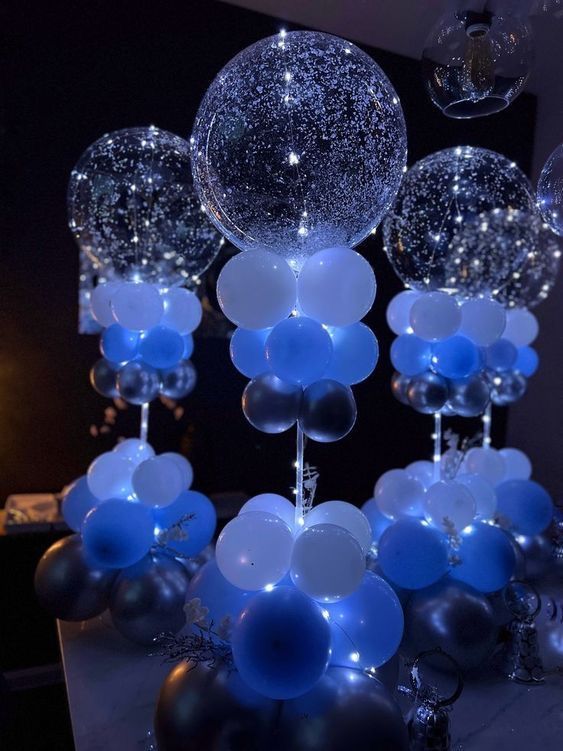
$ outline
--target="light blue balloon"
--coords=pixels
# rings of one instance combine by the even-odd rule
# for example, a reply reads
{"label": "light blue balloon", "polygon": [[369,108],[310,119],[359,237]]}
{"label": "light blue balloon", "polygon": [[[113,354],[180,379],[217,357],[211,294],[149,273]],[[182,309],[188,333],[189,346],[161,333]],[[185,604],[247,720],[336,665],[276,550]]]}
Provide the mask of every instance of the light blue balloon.
{"label": "light blue balloon", "polygon": [[184,348],[182,356],[182,360],[189,360],[193,353],[194,349],[194,340],[192,334],[187,334],[182,336],[184,344]]}
{"label": "light blue balloon", "polygon": [[532,480],[514,479],[503,482],[496,487],[497,499],[497,513],[509,521],[512,531],[517,534],[531,536],[541,533],[548,527],[552,520],[554,511],[553,501],[545,489],[538,483]]}
{"label": "light blue balloon", "polygon": [[139,349],[140,354],[144,362],[155,368],[160,369],[172,368],[176,364],[184,357],[185,343],[181,335],[173,329],[163,326],[156,326],[142,336]]}
{"label": "light blue balloon", "polygon": [[357,590],[349,596],[336,603],[322,606],[329,612],[332,637],[331,664],[343,667],[350,667],[366,669],[379,667],[388,661],[396,652],[402,639],[404,624],[403,612],[399,599],[389,584],[371,571],[366,571],[362,582]]}
{"label": "light blue balloon", "polygon": [[148,331],[159,323],[163,314],[163,300],[156,285],[148,283],[139,283],[129,282],[121,284],[111,295],[111,304],[114,317],[122,326],[135,331]]}
{"label": "light blue balloon", "polygon": [[325,672],[330,656],[331,630],[319,606],[305,594],[290,586],[279,586],[270,591],[263,591],[253,597],[235,624],[232,635],[233,661],[243,680],[254,690],[270,698],[281,700],[297,697],[312,688]]}
{"label": "light blue balloon", "polygon": [[377,340],[371,329],[363,323],[356,323],[349,326],[333,328],[329,331],[333,346],[333,355],[324,377],[338,381],[346,385],[356,384],[366,379],[373,371],[377,363],[379,355],[379,349]]}
{"label": "light blue balloon", "polygon": [[239,372],[249,378],[253,378],[269,370],[270,367],[266,359],[265,348],[267,338],[272,330],[271,328],[254,330],[237,328],[233,334],[230,343],[230,354],[232,362]]}
{"label": "light blue balloon", "polygon": [[434,370],[439,374],[447,378],[455,379],[464,378],[477,371],[481,366],[482,362],[479,350],[471,340],[463,336],[454,336],[438,342],[433,345],[431,362]]}
{"label": "light blue balloon", "polygon": [[429,368],[432,351],[432,347],[430,343],[414,335],[408,334],[403,334],[395,339],[392,344],[390,353],[391,361],[395,369],[401,373],[408,376],[413,376],[423,372]]}
{"label": "light blue balloon", "polygon": [[429,586],[446,574],[449,568],[447,538],[439,531],[416,519],[403,518],[398,520],[384,532],[379,541],[378,562],[385,576],[400,587],[415,590]]}
{"label": "light blue balloon", "polygon": [[367,517],[371,527],[373,542],[377,543],[385,530],[393,523],[391,519],[384,515],[380,512],[375,498],[371,498],[362,505],[361,510],[365,515]]}
{"label": "light blue balloon", "polygon": [[74,531],[79,532],[86,514],[93,508],[100,503],[99,499],[94,496],[89,489],[86,474],[74,481],[63,497],[61,508],[62,516],[69,527]]}
{"label": "light blue balloon", "polygon": [[534,348],[527,346],[525,347],[518,348],[516,360],[514,364],[514,369],[526,377],[530,377],[536,373],[539,365],[539,356]]}
{"label": "light blue balloon", "polygon": [[139,351],[139,333],[125,328],[116,323],[111,325],[103,331],[100,342],[100,349],[105,358],[113,363],[124,364],[134,359],[137,355]]}
{"label": "light blue balloon", "polygon": [[279,323],[273,328],[266,341],[266,355],[267,361],[275,375],[286,382],[303,385],[307,385],[321,379],[326,371],[331,359],[333,351],[332,340],[326,329],[319,323],[309,318],[300,316],[289,318]]}
{"label": "light blue balloon", "polygon": [[450,574],[452,578],[464,582],[480,592],[488,593],[497,591],[505,587],[513,574],[516,564],[516,558],[513,546],[507,534],[499,528],[489,524],[477,522],[461,534],[461,545],[456,555],[462,563],[452,567]]}
{"label": "light blue balloon", "polygon": [[393,297],[388,305],[386,313],[386,319],[390,329],[397,335],[408,333],[412,333],[412,329],[410,321],[410,311],[415,301],[420,297],[420,292],[413,290],[404,290]]}
{"label": "light blue balloon", "polygon": [[215,508],[210,499],[200,492],[189,490],[184,490],[177,499],[167,506],[153,510],[155,524],[161,529],[168,529],[179,522],[182,518],[188,515],[193,515],[193,519],[187,519],[181,523],[180,528],[181,532],[186,535],[185,539],[174,539],[169,542],[169,547],[188,557],[195,556],[211,542],[215,531],[217,519]]}
{"label": "light blue balloon", "polygon": [[213,631],[216,632],[227,618],[233,624],[256,592],[245,591],[229,583],[221,573],[214,558],[203,565],[196,573],[191,580],[187,591],[186,600],[188,602],[193,599],[199,599],[202,606],[209,610],[205,618],[207,624],[213,623]]}
{"label": "light blue balloon", "polygon": [[491,369],[500,372],[506,371],[512,369],[516,361],[518,353],[517,349],[513,343],[507,339],[502,338],[484,350],[486,366]]}
{"label": "light blue balloon", "polygon": [[92,509],[85,518],[81,530],[84,547],[87,554],[96,565],[109,568],[125,568],[137,562],[147,553],[154,542],[154,522],[149,508],[139,503],[117,499],[111,499]]}

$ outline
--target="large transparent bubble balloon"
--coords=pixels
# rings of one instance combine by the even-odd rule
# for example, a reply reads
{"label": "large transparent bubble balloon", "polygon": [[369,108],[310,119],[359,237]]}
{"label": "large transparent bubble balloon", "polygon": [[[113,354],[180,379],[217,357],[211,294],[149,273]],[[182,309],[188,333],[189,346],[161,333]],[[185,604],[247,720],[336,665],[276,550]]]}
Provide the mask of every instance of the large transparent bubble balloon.
{"label": "large transparent bubble balloon", "polygon": [[563,144],[559,144],[547,160],[540,175],[537,188],[537,196],[538,206],[545,221],[556,234],[563,236]]}
{"label": "large transparent bubble balloon", "polygon": [[385,250],[396,273],[406,285],[425,291],[440,289],[472,295],[490,292],[506,282],[515,267],[522,263],[530,243],[525,234],[525,226],[518,220],[535,212],[531,184],[517,165],[498,153],[476,147],[464,146],[443,150],[430,155],[415,164],[405,176],[394,206],[383,224]]}
{"label": "large transparent bubble balloon", "polygon": [[500,287],[494,298],[509,308],[519,307],[534,308],[548,297],[555,283],[559,271],[561,255],[560,241],[547,225],[538,218],[534,218],[529,228],[535,233],[535,242],[519,267],[512,273],[508,282]]}
{"label": "large transparent bubble balloon", "polygon": [[199,109],[191,141],[194,182],[209,215],[225,235],[241,249],[267,248],[283,256],[297,269],[309,255],[325,247],[357,245],[380,222],[397,193],[406,159],[406,133],[403,115],[397,95],[380,67],[359,48],[337,37],[317,32],[282,32],[242,51],[220,72],[208,90]]}
{"label": "large transparent bubble balloon", "polygon": [[171,285],[183,282],[204,272],[218,254],[223,240],[208,218],[193,188],[188,142],[173,134],[151,126],[120,130],[103,136],[86,150],[72,171],[68,192],[69,225],[81,249],[103,269],[111,269],[119,276],[132,281],[146,280]]}

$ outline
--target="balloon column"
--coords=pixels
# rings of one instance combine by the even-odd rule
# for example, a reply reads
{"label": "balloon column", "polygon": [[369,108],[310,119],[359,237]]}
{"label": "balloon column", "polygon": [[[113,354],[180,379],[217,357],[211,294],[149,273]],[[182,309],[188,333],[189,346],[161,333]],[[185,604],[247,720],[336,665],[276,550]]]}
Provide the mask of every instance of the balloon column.
{"label": "balloon column", "polygon": [[194,474],[189,460],[174,452],[157,455],[147,441],[149,404],[159,393],[177,400],[194,388],[196,373],[189,359],[194,345],[191,334],[201,321],[202,309],[196,294],[178,285],[204,271],[220,249],[220,237],[202,211],[191,186],[188,144],[178,137],[151,127],[120,131],[103,137],[87,150],[72,172],[69,193],[70,224],[82,249],[95,258],[100,267],[110,271],[114,280],[94,288],[90,302],[93,316],[104,329],[101,338],[102,357],[91,370],[91,383],[99,393],[142,405],[141,436],[125,440],[93,461],[86,474],[75,481],[63,494],[62,515],[75,534],[47,551],[36,569],[36,590],[41,603],[56,617],[75,621],[93,617],[109,607],[116,628],[127,638],[148,645],[161,631],[177,632],[184,624],[183,606],[190,574],[181,560],[198,555],[212,540],[217,519],[211,500],[190,489]]}
{"label": "balloon column", "polygon": [[[369,522],[359,509],[340,499],[313,506],[303,486],[303,437],[327,443],[344,437],[354,425],[357,410],[350,386],[368,377],[377,362],[378,346],[372,331],[360,321],[373,304],[376,286],[372,269],[353,248],[378,224],[397,192],[406,156],[405,124],[397,96],[380,68],[358,48],[336,37],[312,32],[283,33],[261,41],[236,56],[215,79],[201,103],[191,141],[195,184],[211,219],[243,252],[225,264],[218,281],[218,299],[225,315],[238,326],[231,341],[232,363],[250,379],[242,398],[243,413],[255,428],[277,434],[297,424],[296,504],[270,492],[252,498],[223,529],[216,544],[216,559],[202,568],[190,583],[188,608],[196,634],[173,646],[173,653],[201,663],[197,645],[220,651],[221,661],[232,660],[244,694],[227,688],[231,708],[296,698],[301,712],[311,712],[310,748],[343,748],[342,742],[312,727],[323,715],[331,723],[337,715],[328,694],[319,702],[326,681],[336,682],[344,698],[348,680],[358,680],[362,696],[370,696],[369,680],[396,652],[403,630],[402,608],[394,591],[382,578],[365,568],[371,538]],[[156,723],[159,748],[181,748],[181,738],[197,736],[197,717],[187,719],[177,702],[184,701],[170,689],[175,670],[161,692]],[[369,748],[368,724],[380,725],[381,715],[360,703],[358,748]],[[227,732],[226,713],[209,733],[208,746]],[[391,722],[396,748],[407,748],[404,725]],[[185,678],[184,696],[200,694],[199,681]],[[211,701],[221,679],[218,673],[209,688]]]}

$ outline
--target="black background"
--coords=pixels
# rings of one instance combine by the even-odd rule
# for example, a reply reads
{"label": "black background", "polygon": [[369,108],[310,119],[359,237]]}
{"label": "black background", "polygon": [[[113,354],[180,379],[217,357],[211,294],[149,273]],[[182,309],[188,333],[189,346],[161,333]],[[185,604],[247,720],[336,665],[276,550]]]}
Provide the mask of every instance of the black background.
{"label": "black background", "polygon": [[[97,357],[97,337],[77,334],[78,251],[66,225],[66,188],[70,170],[84,149],[106,131],[152,123],[188,138],[199,100],[217,72],[240,49],[281,29],[281,21],[213,1],[160,0],[150,3],[113,0],[60,5],[13,3],[1,19],[8,44],[2,166],[3,247],[0,280],[0,502],[9,492],[56,490],[85,471],[93,457],[112,446],[118,435],[132,435],[137,428],[137,407],[119,415],[117,430],[104,438],[92,438],[88,426],[101,421],[107,402],[89,387],[88,370]],[[291,464],[296,435],[266,436],[249,427],[240,410],[240,396],[246,380],[231,367],[226,339],[198,338],[194,358],[200,378],[197,389],[185,402],[185,417],[178,422],[160,403],[152,410],[150,439],[158,450],[184,449],[195,465],[195,487],[203,491],[288,492],[293,480]],[[354,388],[359,412],[355,431],[337,444],[309,445],[305,457],[321,470],[318,499],[340,498],[359,503],[370,497],[376,477],[384,470],[429,456],[431,420],[395,402],[389,391],[390,366],[388,354],[391,337],[383,318],[387,302],[401,287],[382,253],[379,238],[371,238],[360,247],[376,270],[379,288],[376,303],[367,320],[380,340],[381,358],[373,378]],[[435,150],[459,144],[481,145],[504,153],[529,173],[535,116],[535,98],[522,94],[510,108],[493,118],[465,122],[448,120],[429,102],[421,84],[418,62],[388,53],[367,49],[390,77],[401,99],[408,127],[409,164]],[[469,435],[479,424],[463,420],[456,425]],[[502,414],[494,422],[501,435],[505,421]]]}

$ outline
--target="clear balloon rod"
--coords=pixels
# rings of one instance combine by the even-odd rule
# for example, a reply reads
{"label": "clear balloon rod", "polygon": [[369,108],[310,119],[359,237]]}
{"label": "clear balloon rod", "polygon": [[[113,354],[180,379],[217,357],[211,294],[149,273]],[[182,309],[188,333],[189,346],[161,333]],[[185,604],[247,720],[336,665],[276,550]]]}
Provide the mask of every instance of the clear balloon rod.
{"label": "clear balloon rod", "polygon": [[295,490],[296,504],[295,520],[296,528],[303,526],[304,520],[304,504],[303,481],[304,459],[304,434],[298,423],[297,428],[296,457],[295,465],[296,471],[296,486]]}
{"label": "clear balloon rod", "polygon": [[434,482],[438,482],[440,480],[441,470],[441,459],[442,437],[442,416],[440,412],[436,412],[434,415],[434,431],[432,435],[434,442],[433,458],[434,476]]}
{"label": "clear balloon rod", "polygon": [[149,402],[141,404],[141,411],[140,434],[140,441],[147,442],[148,435],[149,415]]}
{"label": "clear balloon rod", "polygon": [[484,448],[490,448],[492,440],[491,438],[492,420],[492,406],[490,402],[489,402],[482,417],[483,431],[483,437],[482,444]]}

